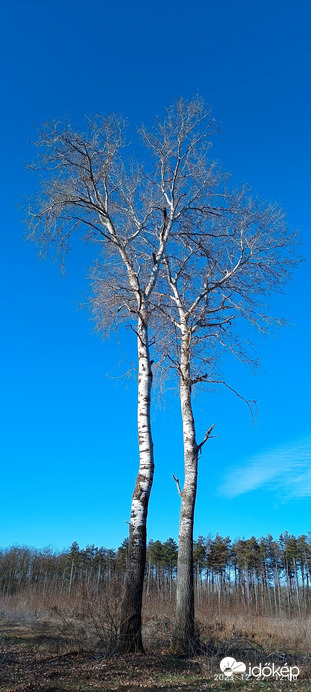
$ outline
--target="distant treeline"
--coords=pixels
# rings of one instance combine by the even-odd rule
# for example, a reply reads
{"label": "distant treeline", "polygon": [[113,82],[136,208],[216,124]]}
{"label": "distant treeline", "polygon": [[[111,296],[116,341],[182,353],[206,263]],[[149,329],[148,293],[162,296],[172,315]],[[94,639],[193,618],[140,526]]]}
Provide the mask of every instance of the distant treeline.
{"label": "distant treeline", "polygon": [[[300,595],[308,591],[311,585],[311,532],[297,537],[285,531],[276,540],[270,535],[258,539],[254,537],[232,541],[229,536],[223,537],[218,534],[214,537],[199,536],[194,543],[193,555],[195,580],[198,587],[208,587],[211,591],[240,589],[247,598],[266,589],[274,590],[276,597],[285,587],[289,594],[295,592]],[[69,590],[76,584],[88,580],[96,581],[99,585],[114,578],[122,580],[125,568],[127,555],[127,538],[117,550],[89,545],[82,549],[75,541],[67,551],[56,553],[49,549],[36,549],[17,546],[0,550],[0,589],[3,595],[13,593],[31,584],[44,588],[48,583]],[[147,549],[146,578],[146,589],[157,588],[168,584],[173,585],[176,577],[177,553],[177,545],[174,539],[170,538],[164,542],[150,540]]]}

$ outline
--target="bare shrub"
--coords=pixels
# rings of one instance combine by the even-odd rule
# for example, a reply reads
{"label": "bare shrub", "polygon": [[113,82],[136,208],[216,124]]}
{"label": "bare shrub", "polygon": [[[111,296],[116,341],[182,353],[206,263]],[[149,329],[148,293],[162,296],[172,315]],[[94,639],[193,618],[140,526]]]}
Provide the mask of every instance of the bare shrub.
{"label": "bare shrub", "polygon": [[120,586],[116,580],[100,588],[95,583],[85,583],[76,587],[63,603],[55,603],[52,608],[54,614],[59,620],[62,632],[76,649],[90,651],[106,657],[116,653],[117,649],[118,634],[120,625]]}

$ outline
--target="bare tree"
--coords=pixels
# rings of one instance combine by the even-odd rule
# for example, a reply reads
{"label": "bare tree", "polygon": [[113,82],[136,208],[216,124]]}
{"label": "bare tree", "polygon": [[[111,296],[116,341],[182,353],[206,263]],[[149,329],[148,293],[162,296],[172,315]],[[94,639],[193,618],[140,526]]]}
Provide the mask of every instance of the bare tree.
{"label": "bare tree", "polygon": [[150,132],[143,127],[140,132],[145,148],[142,165],[137,163],[137,151],[134,146],[132,157],[125,141],[125,122],[117,116],[97,117],[89,121],[87,133],[75,133],[71,127],[55,123],[43,127],[38,144],[41,154],[34,168],[42,170],[41,192],[31,205],[28,216],[29,238],[39,244],[43,254],[52,248],[62,257],[67,250],[71,236],[76,233],[84,240],[98,243],[101,253],[93,274],[93,307],[99,328],[126,320],[137,335],[138,378],[138,413],[139,469],[132,498],[127,565],[121,611],[120,649],[124,651],[142,650],[141,627],[141,609],[146,550],[146,524],[149,498],[153,481],[154,463],[150,416],[152,373],[148,330],[153,314],[152,295],[155,289],[168,238],[200,195],[200,187],[204,184],[210,191],[215,185],[215,168],[210,166],[203,184],[202,176],[197,176],[198,186],[193,185],[193,170],[200,170],[201,162],[210,146],[209,136],[217,129],[209,111],[197,96],[189,102],[180,100]]}
{"label": "bare tree", "polygon": [[[193,388],[203,383],[225,385],[243,399],[221,375],[221,360],[226,352],[232,353],[245,363],[256,367],[257,362],[247,337],[249,329],[243,330],[243,323],[249,323],[266,334],[275,325],[283,324],[284,320],[271,318],[264,296],[280,290],[289,277],[290,271],[297,262],[294,252],[297,236],[288,231],[282,210],[275,204],[262,203],[251,199],[246,188],[229,194],[223,177],[218,192],[223,201],[222,208],[217,211],[204,196],[184,212],[182,222],[167,246],[163,264],[167,275],[158,286],[157,303],[167,325],[164,348],[169,366],[175,368],[179,375],[184,451],[184,485],[181,491],[179,480],[175,478],[181,499],[178,558],[176,615],[174,641],[176,647],[187,652],[195,646],[193,571],[193,528],[198,472],[198,459],[204,445],[211,435],[214,425],[210,425],[201,441],[197,442],[193,404]],[[252,414],[255,402],[247,401]]]}

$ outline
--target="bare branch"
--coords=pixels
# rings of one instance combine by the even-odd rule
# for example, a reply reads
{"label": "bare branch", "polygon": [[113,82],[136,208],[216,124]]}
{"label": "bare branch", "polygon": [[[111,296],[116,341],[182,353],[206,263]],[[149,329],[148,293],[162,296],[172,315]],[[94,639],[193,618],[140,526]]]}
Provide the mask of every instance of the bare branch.
{"label": "bare branch", "polygon": [[228,385],[225,381],[219,380],[208,380],[209,383],[218,384],[220,384],[224,386],[232,392],[246,404],[249,410],[251,415],[252,423],[254,424],[257,417],[258,413],[257,403],[256,400],[249,400],[244,397],[235,389]]}
{"label": "bare branch", "polygon": [[197,445],[197,452],[200,453],[202,452],[202,448],[208,439],[216,436],[212,436],[211,433],[213,430],[215,426],[215,424],[213,424],[206,432],[204,437],[201,443]]}
{"label": "bare branch", "polygon": [[180,486],[179,479],[174,476],[176,475],[172,474],[172,476],[176,484],[178,492],[181,498],[182,496],[182,492],[180,488]]}

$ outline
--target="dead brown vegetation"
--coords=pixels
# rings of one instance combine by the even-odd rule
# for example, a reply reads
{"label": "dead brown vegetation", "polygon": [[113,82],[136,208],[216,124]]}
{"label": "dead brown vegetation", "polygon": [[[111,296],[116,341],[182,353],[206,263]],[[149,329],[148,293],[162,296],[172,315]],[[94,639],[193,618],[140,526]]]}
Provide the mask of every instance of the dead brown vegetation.
{"label": "dead brown vegetation", "polygon": [[[215,679],[221,657],[229,655],[255,663],[259,661],[293,662],[301,668],[299,684],[291,682],[291,690],[310,691],[311,663],[310,645],[311,637],[311,619],[309,615],[264,615],[237,599],[235,603],[230,599],[198,590],[196,595],[197,603],[198,629],[201,645],[201,654],[191,658],[178,658],[170,653],[174,616],[174,584],[150,589],[144,593],[143,630],[146,655],[120,656],[117,651],[117,635],[120,613],[120,581],[112,579],[99,589],[97,584],[74,585],[71,589],[62,592],[50,583],[45,587],[28,586],[14,594],[2,596],[0,600],[1,625],[0,658],[1,692],[63,692],[73,690],[88,692],[92,690],[130,692],[136,692],[143,687],[149,692],[179,690],[196,692],[224,690],[224,683]],[[280,683],[272,681],[267,688],[267,682],[236,680],[235,690],[284,690]]]}
{"label": "dead brown vegetation", "polygon": [[[42,636],[51,643],[51,650],[66,652],[73,649],[93,653],[109,658],[117,652],[117,634],[120,623],[120,597],[122,585],[118,579],[111,579],[109,583],[100,586],[91,582],[73,586],[70,592],[62,592],[49,583],[44,589],[33,586],[28,586],[16,593],[0,596],[0,617],[4,628],[10,627],[25,628],[34,638]],[[255,608],[253,601],[248,604],[241,599],[240,595],[212,593],[207,589],[200,588],[196,594],[197,631],[202,645],[202,653],[217,655],[223,655],[234,642],[244,641],[252,644],[254,649],[265,653],[282,652],[294,657],[311,656],[311,616],[307,611],[294,613],[290,615],[265,613]],[[174,585],[162,585],[144,592],[143,630],[146,652],[157,652],[170,649],[174,615]]]}

